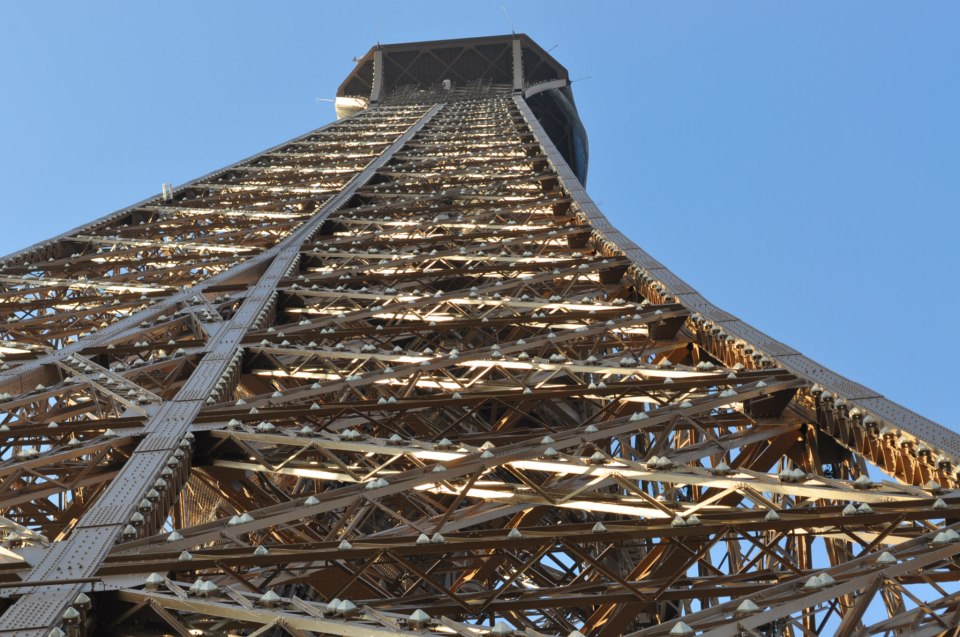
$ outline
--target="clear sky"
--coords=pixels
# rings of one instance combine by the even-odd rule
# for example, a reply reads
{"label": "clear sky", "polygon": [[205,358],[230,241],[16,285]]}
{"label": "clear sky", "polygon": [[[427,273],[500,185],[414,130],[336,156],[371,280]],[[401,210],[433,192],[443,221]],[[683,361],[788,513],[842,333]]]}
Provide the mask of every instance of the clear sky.
{"label": "clear sky", "polygon": [[956,430],[952,380],[960,350],[953,332],[960,316],[957,261],[960,200],[960,2],[584,2],[489,0],[478,2],[233,2],[13,2],[0,5],[0,253],[6,253],[155,194],[163,181],[181,183],[328,122],[335,116],[329,99],[354,63],[375,41],[393,42],[526,32],[548,49],[577,77],[575,96],[590,138],[591,156],[588,189],[614,224],[718,305],[825,364]]}

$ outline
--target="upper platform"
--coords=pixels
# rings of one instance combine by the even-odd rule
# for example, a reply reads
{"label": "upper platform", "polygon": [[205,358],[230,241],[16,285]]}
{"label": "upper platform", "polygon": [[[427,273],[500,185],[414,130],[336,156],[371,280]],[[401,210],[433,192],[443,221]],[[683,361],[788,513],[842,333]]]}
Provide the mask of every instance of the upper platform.
{"label": "upper platform", "polygon": [[440,102],[473,97],[518,94],[523,96],[543,127],[582,183],[586,182],[588,158],[587,135],[576,110],[567,69],[524,33],[495,36],[383,45],[379,44],[371,48],[337,89],[336,114],[341,118],[379,103]]}

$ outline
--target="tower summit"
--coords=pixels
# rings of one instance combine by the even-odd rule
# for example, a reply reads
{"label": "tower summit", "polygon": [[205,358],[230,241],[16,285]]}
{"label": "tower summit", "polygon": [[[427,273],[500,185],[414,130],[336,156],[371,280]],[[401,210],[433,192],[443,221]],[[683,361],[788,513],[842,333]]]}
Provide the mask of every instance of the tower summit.
{"label": "tower summit", "polygon": [[359,60],[356,68],[341,84],[337,92],[336,109],[339,118],[380,103],[432,103],[466,98],[521,95],[578,179],[585,185],[588,159],[587,136],[576,109],[567,70],[524,33],[511,35],[375,46]]}
{"label": "tower summit", "polygon": [[712,304],[612,226],[586,194],[587,142],[564,68],[524,34],[373,47],[337,91],[337,122],[4,258],[0,264],[0,437],[3,441],[0,535],[3,545],[1,636],[224,634],[365,635],[935,635],[957,624],[960,439],[955,433],[824,367]]}

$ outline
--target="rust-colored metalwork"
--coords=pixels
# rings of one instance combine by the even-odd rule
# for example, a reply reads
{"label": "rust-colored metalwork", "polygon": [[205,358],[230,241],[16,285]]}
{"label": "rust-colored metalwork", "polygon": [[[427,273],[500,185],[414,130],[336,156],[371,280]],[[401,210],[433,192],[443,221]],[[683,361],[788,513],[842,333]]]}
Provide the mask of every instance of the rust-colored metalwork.
{"label": "rust-colored metalwork", "polygon": [[564,68],[524,35],[374,47],[337,94],[341,121],[3,259],[0,269],[0,440],[1,635],[464,635],[936,635],[955,631],[960,619],[960,498],[957,494],[958,435],[821,366],[709,303],[609,224],[584,191],[587,146]]}

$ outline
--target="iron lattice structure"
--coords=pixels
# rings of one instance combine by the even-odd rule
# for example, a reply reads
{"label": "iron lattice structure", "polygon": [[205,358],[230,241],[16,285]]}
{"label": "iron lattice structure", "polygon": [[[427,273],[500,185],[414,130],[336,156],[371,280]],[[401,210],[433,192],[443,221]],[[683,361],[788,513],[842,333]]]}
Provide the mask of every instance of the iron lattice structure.
{"label": "iron lattice structure", "polygon": [[2,542],[0,635],[568,635],[914,635],[957,634],[960,499],[955,494],[960,446],[956,434],[830,371],[714,306],[610,225],[584,191],[587,149],[564,69],[524,35],[375,47],[340,88],[338,122],[4,259],[1,271]]}

